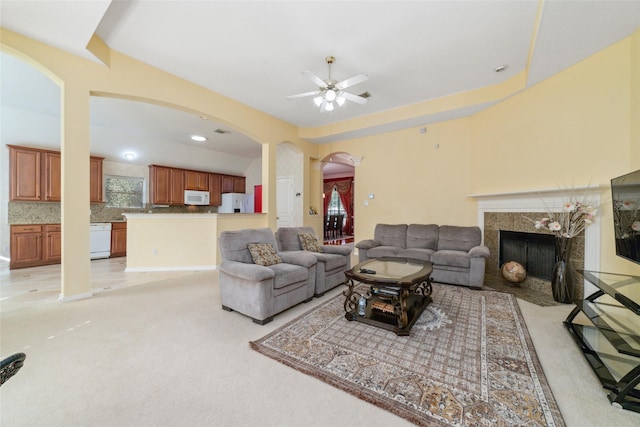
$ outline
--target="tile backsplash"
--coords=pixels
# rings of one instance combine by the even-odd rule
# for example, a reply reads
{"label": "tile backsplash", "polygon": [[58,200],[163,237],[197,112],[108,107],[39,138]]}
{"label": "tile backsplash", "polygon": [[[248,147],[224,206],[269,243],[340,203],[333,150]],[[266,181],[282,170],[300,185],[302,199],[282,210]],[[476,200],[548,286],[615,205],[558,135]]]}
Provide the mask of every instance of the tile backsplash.
{"label": "tile backsplash", "polygon": [[[61,207],[60,203],[52,202],[8,202],[8,220],[9,224],[55,224],[61,222]],[[156,207],[148,206],[142,209],[124,208],[114,208],[108,207],[103,203],[90,204],[91,215],[90,222],[111,222],[124,220],[123,213],[211,213],[217,212],[217,206],[190,206]]]}

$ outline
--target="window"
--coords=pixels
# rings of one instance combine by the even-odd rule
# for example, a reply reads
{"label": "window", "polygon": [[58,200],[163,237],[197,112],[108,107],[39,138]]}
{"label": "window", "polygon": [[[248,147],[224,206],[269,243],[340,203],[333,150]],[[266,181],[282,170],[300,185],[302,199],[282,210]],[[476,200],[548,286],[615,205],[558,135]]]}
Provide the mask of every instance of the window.
{"label": "window", "polygon": [[144,178],[138,177],[117,176],[111,175],[105,175],[105,185],[106,207],[133,208],[143,208],[143,200]]}
{"label": "window", "polygon": [[328,208],[328,215],[346,215],[346,211],[343,206],[339,195],[338,191],[334,188],[332,192],[331,199]]}

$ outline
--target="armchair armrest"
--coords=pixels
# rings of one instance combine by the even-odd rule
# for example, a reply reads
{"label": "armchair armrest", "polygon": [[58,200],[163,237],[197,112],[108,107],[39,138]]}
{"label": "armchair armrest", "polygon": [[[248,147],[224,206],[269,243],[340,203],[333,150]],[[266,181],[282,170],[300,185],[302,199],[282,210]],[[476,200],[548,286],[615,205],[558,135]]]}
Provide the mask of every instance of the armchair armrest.
{"label": "armchair armrest", "polygon": [[313,255],[313,252],[303,251],[286,251],[284,252],[277,252],[278,256],[286,263],[298,265],[303,267],[310,268],[317,264],[317,258]]}
{"label": "armchair armrest", "polygon": [[382,245],[377,241],[373,239],[366,239],[361,241],[356,244],[356,247],[360,249],[370,249]]}
{"label": "armchair armrest", "polygon": [[477,246],[472,248],[471,248],[468,253],[471,258],[479,258],[483,257],[485,258],[489,257],[490,253],[488,247],[484,246]]}
{"label": "armchair armrest", "polygon": [[335,254],[347,256],[351,254],[351,248],[347,246],[337,245],[322,245],[322,250],[326,253],[331,254]]}
{"label": "armchair armrest", "polygon": [[223,261],[220,265],[220,270],[229,275],[242,279],[252,281],[261,281],[271,279],[275,276],[275,272],[271,269],[260,265],[233,261]]}

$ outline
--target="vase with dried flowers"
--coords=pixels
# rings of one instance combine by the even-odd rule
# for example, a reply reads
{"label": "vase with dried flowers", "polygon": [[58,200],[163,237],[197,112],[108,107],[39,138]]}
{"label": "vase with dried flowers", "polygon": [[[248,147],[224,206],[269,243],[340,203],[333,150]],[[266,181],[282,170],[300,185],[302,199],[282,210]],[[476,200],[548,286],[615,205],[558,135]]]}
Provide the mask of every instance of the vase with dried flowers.
{"label": "vase with dried flowers", "polygon": [[570,261],[574,238],[584,231],[586,227],[593,223],[597,214],[597,209],[591,205],[582,203],[578,201],[569,201],[564,203],[562,212],[550,212],[547,217],[535,221],[535,228],[549,231],[555,234],[556,250],[556,258],[551,280],[552,295],[555,301],[565,303],[572,303],[575,295],[575,273]]}

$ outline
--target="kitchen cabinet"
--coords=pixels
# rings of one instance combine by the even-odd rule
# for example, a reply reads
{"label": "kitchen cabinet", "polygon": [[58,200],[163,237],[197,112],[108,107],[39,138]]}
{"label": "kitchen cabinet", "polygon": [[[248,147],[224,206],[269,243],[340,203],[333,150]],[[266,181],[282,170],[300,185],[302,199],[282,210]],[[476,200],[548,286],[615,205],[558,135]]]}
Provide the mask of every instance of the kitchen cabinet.
{"label": "kitchen cabinet", "polygon": [[184,192],[185,188],[184,181],[184,170],[162,166],[154,165],[150,165],[150,201],[152,205],[180,205],[184,204]]}
{"label": "kitchen cabinet", "polygon": [[61,165],[61,157],[60,153],[50,152],[43,152],[41,156],[42,162],[42,173],[44,193],[43,201],[61,201],[61,178],[62,174]]}
{"label": "kitchen cabinet", "polygon": [[176,169],[170,169],[170,205],[184,205],[184,194],[185,186],[184,177],[185,173],[184,170]]}
{"label": "kitchen cabinet", "polygon": [[40,201],[41,193],[41,151],[12,146],[8,146],[10,157],[10,200],[33,201]]}
{"label": "kitchen cabinet", "polygon": [[222,193],[245,193],[246,179],[245,177],[226,175],[222,175]]}
{"label": "kitchen cabinet", "polygon": [[244,177],[234,176],[234,188],[233,192],[236,193],[245,193],[246,191],[246,178]]}
{"label": "kitchen cabinet", "polygon": [[112,222],[111,237],[111,252],[110,257],[121,257],[126,256],[127,242],[127,222]]}
{"label": "kitchen cabinet", "polygon": [[189,170],[185,170],[185,189],[188,190],[209,191],[209,173]]}
{"label": "kitchen cabinet", "polygon": [[221,203],[221,175],[213,173],[209,173],[209,185],[210,201],[210,205],[215,206],[219,206]]}
{"label": "kitchen cabinet", "polygon": [[43,262],[48,264],[51,263],[60,263],[62,258],[61,249],[61,240],[62,242],[61,228],[61,224],[48,224],[44,226],[43,237],[44,244],[43,247]]}
{"label": "kitchen cabinet", "polygon": [[20,268],[59,263],[61,262],[61,228],[60,224],[35,224],[31,225],[11,225],[10,230],[10,240],[11,244],[10,253],[10,269]]}
{"label": "kitchen cabinet", "polygon": [[103,171],[102,167],[104,158],[95,156],[90,156],[90,203],[99,203],[103,202]]}
{"label": "kitchen cabinet", "polygon": [[[61,163],[61,155],[59,151],[46,150],[8,145],[10,156],[10,201],[38,201],[57,202],[61,201],[61,178],[62,174]],[[102,157],[90,156],[90,202],[103,202],[103,196]]]}

